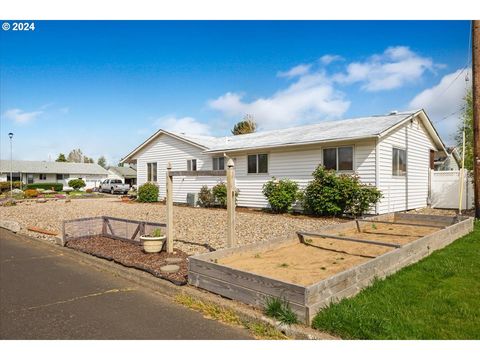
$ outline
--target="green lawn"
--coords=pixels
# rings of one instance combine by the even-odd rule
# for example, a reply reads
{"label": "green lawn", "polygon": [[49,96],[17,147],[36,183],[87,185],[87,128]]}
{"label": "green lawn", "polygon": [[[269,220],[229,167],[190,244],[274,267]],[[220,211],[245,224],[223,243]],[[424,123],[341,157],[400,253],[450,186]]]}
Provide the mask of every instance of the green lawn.
{"label": "green lawn", "polygon": [[477,221],[473,232],[445,248],[383,280],[379,280],[356,296],[333,305],[318,313],[313,321],[312,327],[349,339],[480,339],[480,222]]}

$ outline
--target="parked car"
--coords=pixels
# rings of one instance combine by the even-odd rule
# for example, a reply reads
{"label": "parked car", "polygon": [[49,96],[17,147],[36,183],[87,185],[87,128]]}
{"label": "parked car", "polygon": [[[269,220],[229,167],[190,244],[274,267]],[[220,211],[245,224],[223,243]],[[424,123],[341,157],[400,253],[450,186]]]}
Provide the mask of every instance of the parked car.
{"label": "parked car", "polygon": [[116,193],[120,193],[127,194],[131,186],[127,184],[123,184],[121,180],[117,179],[106,179],[100,184],[99,188],[99,192],[109,192],[112,194]]}

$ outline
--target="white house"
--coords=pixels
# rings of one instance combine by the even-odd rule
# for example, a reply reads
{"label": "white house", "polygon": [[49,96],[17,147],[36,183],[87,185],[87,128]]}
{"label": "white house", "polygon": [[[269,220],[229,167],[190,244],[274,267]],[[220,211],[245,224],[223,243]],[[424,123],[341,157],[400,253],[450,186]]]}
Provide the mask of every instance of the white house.
{"label": "white house", "polygon": [[136,185],[136,180],[137,174],[136,169],[128,165],[124,165],[126,166],[112,166],[108,167],[108,178],[121,180],[124,184],[128,184],[131,186]]}
{"label": "white house", "polygon": [[0,160],[0,181],[10,181],[10,174],[11,170],[13,181],[21,181],[25,184],[42,183],[62,183],[66,186],[69,180],[80,178],[84,180],[86,184],[86,188],[91,188],[95,187],[102,181],[107,178],[108,171],[96,164],[90,163],[55,162],[47,161],[25,161],[15,160],[11,162],[8,160]]}
{"label": "white house", "polygon": [[[304,187],[312,178],[311,174],[319,164],[339,172],[351,173],[356,172],[364,183],[374,185],[383,192],[384,197],[376,207],[376,214],[425,207],[429,203],[430,171],[434,165],[435,151],[446,152],[445,146],[425,112],[417,111],[326,122],[292,128],[226,137],[211,137],[186,135],[159,130],[125,157],[122,161],[137,164],[137,180],[139,186],[148,181],[158,183],[161,198],[165,197],[166,168],[169,160],[174,170],[220,170],[225,168],[225,157],[233,158],[236,166],[236,185],[239,190],[238,205],[248,207],[267,207],[268,203],[262,193],[262,185],[272,177],[293,179]],[[213,186],[224,178],[187,176],[174,178],[174,202],[186,202],[188,193],[197,193],[202,185]]]}

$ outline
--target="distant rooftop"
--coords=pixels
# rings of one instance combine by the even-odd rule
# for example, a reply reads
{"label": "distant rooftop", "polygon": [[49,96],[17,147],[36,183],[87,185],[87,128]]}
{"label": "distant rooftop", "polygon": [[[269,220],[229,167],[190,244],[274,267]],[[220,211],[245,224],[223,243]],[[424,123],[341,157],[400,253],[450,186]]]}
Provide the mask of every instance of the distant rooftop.
{"label": "distant rooftop", "polygon": [[108,169],[126,178],[136,178],[137,175],[136,170],[131,167],[127,166],[110,166]]}
{"label": "distant rooftop", "polygon": [[[57,174],[67,174],[100,175],[107,175],[108,171],[99,165],[92,163],[80,163],[62,162],[40,161],[33,161],[13,160],[12,165],[12,172],[19,173],[34,173]],[[10,160],[0,160],[0,173],[10,173]]]}

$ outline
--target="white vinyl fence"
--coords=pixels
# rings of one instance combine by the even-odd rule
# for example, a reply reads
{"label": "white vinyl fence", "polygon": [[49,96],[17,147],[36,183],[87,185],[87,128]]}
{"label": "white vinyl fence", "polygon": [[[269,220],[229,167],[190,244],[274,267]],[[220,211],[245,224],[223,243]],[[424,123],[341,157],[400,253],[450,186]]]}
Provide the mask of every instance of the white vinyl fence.
{"label": "white vinyl fence", "polygon": [[[431,171],[431,205],[433,208],[454,209],[458,209],[459,205],[461,170],[456,171]],[[468,176],[468,172],[465,170],[462,205],[462,209],[472,209],[474,204],[474,194],[472,178]]]}

